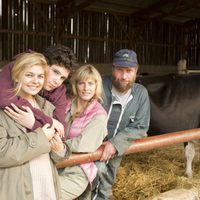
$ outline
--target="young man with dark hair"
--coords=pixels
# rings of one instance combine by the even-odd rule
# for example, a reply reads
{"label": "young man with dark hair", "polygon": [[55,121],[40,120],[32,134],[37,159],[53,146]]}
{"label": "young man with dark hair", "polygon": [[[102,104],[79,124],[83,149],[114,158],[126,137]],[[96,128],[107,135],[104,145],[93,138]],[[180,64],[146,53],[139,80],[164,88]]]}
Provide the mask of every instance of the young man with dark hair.
{"label": "young man with dark hair", "polygon": [[[49,65],[49,73],[43,91],[39,94],[51,102],[55,107],[53,119],[47,116],[38,109],[32,107],[26,100],[19,97],[15,97],[11,80],[11,70],[15,61],[15,59],[10,63],[3,67],[0,73],[1,90],[0,97],[0,108],[7,109],[10,113],[11,116],[15,116],[18,123],[22,122],[22,125],[31,130],[34,130],[39,127],[47,123],[54,126],[57,131],[64,135],[64,131],[66,127],[65,116],[65,109],[68,101],[66,94],[66,88],[63,82],[67,79],[69,75],[78,65],[77,59],[74,54],[70,48],[62,45],[58,45],[54,46],[51,46],[46,49],[44,53],[43,53]],[[34,119],[28,116],[32,116],[32,111],[35,117]],[[33,51],[29,50],[27,51],[31,53]]]}

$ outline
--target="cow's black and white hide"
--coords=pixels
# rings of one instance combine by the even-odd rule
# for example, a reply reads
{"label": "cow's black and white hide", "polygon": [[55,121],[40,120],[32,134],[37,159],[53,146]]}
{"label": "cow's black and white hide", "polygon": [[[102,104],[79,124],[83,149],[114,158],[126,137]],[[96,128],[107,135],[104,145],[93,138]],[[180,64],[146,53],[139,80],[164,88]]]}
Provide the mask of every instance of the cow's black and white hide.
{"label": "cow's black and white hide", "polygon": [[[149,93],[151,109],[151,113],[150,126],[148,133],[149,136],[156,135],[189,129],[196,128],[200,128],[200,75],[176,75],[170,74],[172,75],[150,76],[138,77],[137,81],[146,87]],[[194,157],[195,153],[194,144],[192,140],[185,145],[186,167],[186,174],[188,177],[192,177],[192,161]]]}

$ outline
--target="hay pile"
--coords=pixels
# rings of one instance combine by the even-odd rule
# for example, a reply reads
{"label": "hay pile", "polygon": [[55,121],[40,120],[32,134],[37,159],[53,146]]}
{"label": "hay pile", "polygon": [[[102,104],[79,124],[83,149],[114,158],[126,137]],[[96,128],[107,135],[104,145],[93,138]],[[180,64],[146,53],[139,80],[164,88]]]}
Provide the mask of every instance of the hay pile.
{"label": "hay pile", "polygon": [[183,144],[158,149],[147,152],[142,152],[125,156],[122,161],[118,174],[116,183],[113,188],[113,193],[117,200],[144,200],[164,192],[177,188],[182,188],[189,189],[193,187],[200,188],[200,170],[199,166],[200,162],[198,149],[196,147],[196,154],[195,159],[193,163],[193,174],[194,178],[190,180],[184,176],[185,166],[185,159],[184,155]]}

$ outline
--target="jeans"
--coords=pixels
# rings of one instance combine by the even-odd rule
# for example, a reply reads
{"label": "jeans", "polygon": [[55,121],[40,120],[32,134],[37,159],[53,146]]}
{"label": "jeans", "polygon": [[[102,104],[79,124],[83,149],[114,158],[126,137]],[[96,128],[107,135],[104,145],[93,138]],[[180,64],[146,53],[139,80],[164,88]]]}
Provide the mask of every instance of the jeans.
{"label": "jeans", "polygon": [[95,163],[98,169],[98,175],[96,180],[95,181],[96,186],[92,193],[92,200],[108,200],[109,196],[113,195],[112,194],[112,187],[116,179],[116,175],[120,164],[123,157],[119,156],[108,161],[108,163],[97,161]]}

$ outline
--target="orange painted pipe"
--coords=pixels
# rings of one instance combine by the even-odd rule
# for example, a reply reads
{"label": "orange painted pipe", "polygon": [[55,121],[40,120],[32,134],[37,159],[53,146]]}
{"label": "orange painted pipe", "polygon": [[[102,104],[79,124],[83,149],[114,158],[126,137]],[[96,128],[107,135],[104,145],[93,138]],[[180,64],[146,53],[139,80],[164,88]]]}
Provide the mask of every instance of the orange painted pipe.
{"label": "orange painted pipe", "polygon": [[[146,151],[162,147],[164,147],[175,144],[186,142],[195,139],[200,139],[200,128],[195,128],[197,129],[192,129],[188,130],[175,132],[171,133],[161,134],[163,135],[152,136],[140,139],[136,139],[133,143],[127,150],[124,154],[126,155],[138,152]],[[67,166],[71,166],[92,161],[99,160],[102,154],[103,150],[103,146],[100,146],[95,152],[82,154],[80,153],[71,155],[70,158],[58,163],[56,166],[58,167],[56,168],[62,168]]]}

